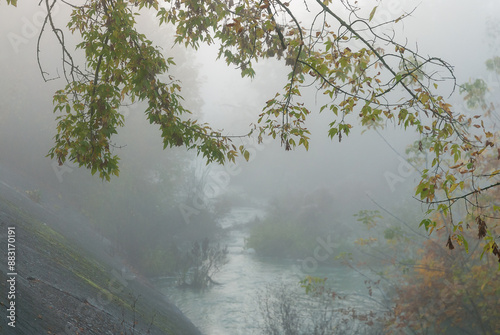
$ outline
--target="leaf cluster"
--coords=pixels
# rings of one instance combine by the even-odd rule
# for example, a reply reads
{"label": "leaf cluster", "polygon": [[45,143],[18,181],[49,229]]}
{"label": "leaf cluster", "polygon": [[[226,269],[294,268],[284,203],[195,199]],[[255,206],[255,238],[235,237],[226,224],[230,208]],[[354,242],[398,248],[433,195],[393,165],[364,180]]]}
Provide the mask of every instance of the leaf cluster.
{"label": "leaf cluster", "polygon": [[[48,12],[39,35],[50,29],[60,44],[66,86],[53,95],[58,124],[54,147],[47,154],[63,165],[67,160],[86,167],[106,180],[119,173],[118,160],[112,138],[125,121],[120,108],[126,101],[147,103],[145,114],[150,123],[157,125],[161,131],[164,147],[181,146],[194,150],[209,163],[233,161],[239,154],[248,160],[250,153],[244,146],[238,147],[231,142],[234,137],[250,136],[256,130],[260,142],[265,135],[280,139],[286,151],[301,145],[308,150],[310,135],[305,122],[313,110],[301,98],[307,87],[314,87],[322,98],[318,110],[330,114],[328,135],[339,140],[350,134],[356,119],[365,128],[381,127],[390,122],[418,133],[430,141],[427,152],[433,164],[424,171],[415,196],[423,202],[437,205],[437,209],[445,213],[455,200],[478,195],[482,190],[500,185],[497,181],[479,188],[475,183],[470,193],[454,196],[459,191],[465,192],[467,180],[477,180],[480,163],[497,148],[495,136],[480,114],[472,117],[456,111],[437,91],[442,81],[450,82],[456,88],[452,67],[442,59],[423,56],[380,31],[405,19],[408,13],[384,23],[374,23],[378,7],[372,8],[367,18],[356,5],[341,1],[349,16],[341,16],[331,1],[306,1],[303,5],[311,14],[301,16],[301,10],[282,0],[165,0],[87,0],[81,5],[67,4],[72,10],[66,29],[58,27],[52,17],[55,1],[42,0]],[[175,64],[148,36],[139,32],[135,18],[146,13],[156,15],[160,26],[173,25],[176,31],[175,42],[196,48],[203,44],[218,44],[218,56],[239,69],[243,77],[255,76],[254,63],[273,56],[290,68],[286,85],[267,101],[248,134],[237,136],[228,136],[208,125],[189,118],[190,112],[182,104],[181,83],[168,72]],[[485,83],[478,81],[461,87],[471,106],[484,106]],[[78,64],[68,48],[65,37],[68,30],[79,42],[76,47],[85,54],[84,65]],[[487,61],[487,68],[498,74],[498,58]],[[42,76],[48,80],[38,58]],[[489,170],[486,176],[496,175],[495,170]],[[16,5],[16,0],[6,0],[9,5]],[[440,203],[439,197],[444,196],[447,203]]]}

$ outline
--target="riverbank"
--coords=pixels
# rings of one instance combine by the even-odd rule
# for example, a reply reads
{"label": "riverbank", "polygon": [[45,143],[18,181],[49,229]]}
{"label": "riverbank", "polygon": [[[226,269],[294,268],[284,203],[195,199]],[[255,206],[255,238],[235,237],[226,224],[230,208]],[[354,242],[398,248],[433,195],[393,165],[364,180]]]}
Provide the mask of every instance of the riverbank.
{"label": "riverbank", "polygon": [[0,247],[3,257],[0,263],[2,292],[0,297],[3,313],[0,334],[100,334],[176,334],[202,334],[189,320],[142,276],[127,265],[126,260],[109,253],[108,247],[88,226],[68,215],[63,215],[64,211],[57,212],[29,198],[29,194],[0,181]]}

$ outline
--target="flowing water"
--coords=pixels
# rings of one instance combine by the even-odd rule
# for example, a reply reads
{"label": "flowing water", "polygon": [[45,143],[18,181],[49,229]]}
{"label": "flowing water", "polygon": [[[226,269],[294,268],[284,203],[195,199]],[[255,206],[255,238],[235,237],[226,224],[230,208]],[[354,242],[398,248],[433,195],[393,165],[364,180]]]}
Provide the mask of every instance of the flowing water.
{"label": "flowing water", "polygon": [[[245,238],[247,234],[244,230],[237,227],[251,221],[258,216],[262,216],[264,212],[251,208],[238,208],[231,211],[221,223],[224,228],[232,228],[224,244],[228,244],[228,262],[214,278],[220,285],[216,285],[204,291],[196,291],[178,288],[173,285],[173,281],[166,279],[157,283],[165,295],[184,312],[203,333],[209,335],[241,335],[259,334],[258,325],[260,318],[259,306],[257,300],[259,293],[261,294],[268,284],[282,282],[297,285],[298,281],[306,275],[301,271],[297,260],[287,260],[265,259],[245,250]],[[361,294],[364,288],[362,276],[346,267],[324,269],[320,272],[310,275],[326,276],[336,291],[352,293],[359,293],[358,297],[351,301],[351,304],[363,305],[367,301]]]}

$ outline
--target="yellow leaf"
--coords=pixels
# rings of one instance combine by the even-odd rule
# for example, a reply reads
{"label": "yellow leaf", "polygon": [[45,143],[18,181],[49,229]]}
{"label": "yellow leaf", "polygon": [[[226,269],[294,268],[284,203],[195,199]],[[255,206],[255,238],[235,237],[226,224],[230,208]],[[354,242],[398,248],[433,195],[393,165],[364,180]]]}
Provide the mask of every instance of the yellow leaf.
{"label": "yellow leaf", "polygon": [[492,172],[490,177],[492,177],[500,173],[500,170],[496,170]]}
{"label": "yellow leaf", "polygon": [[420,102],[424,104],[428,101],[429,97],[428,94],[421,94],[419,98],[419,100],[422,101]]}

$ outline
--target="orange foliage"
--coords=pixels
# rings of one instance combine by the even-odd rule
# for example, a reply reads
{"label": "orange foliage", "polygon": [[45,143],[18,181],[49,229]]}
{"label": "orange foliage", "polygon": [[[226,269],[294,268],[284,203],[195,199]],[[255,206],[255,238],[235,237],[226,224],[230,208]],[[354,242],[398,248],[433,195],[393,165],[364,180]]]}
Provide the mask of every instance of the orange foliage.
{"label": "orange foliage", "polygon": [[425,251],[413,270],[405,276],[404,280],[396,290],[394,315],[390,321],[389,331],[396,334],[403,328],[409,327],[418,333],[439,333],[458,334],[464,332],[475,334],[493,334],[500,329],[500,274],[491,263],[495,260],[487,254],[480,261],[480,251],[474,250],[468,254],[464,253],[457,257],[458,250],[450,251],[443,247],[443,243],[432,240],[428,240],[424,249]]}

